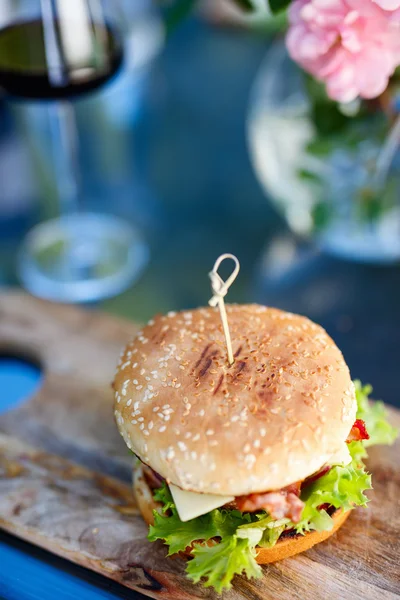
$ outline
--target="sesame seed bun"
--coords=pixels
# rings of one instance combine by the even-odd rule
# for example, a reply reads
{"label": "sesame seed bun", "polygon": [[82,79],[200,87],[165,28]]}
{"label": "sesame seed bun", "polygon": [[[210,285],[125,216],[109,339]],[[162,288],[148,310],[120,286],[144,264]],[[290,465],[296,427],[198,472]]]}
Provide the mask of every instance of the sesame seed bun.
{"label": "sesame seed bun", "polygon": [[127,347],[121,359],[114,382],[116,422],[127,445],[138,457],[171,483],[190,491],[234,496],[279,489],[314,473],[342,448],[356,416],[355,392],[348,369],[340,351],[324,330],[304,317],[253,304],[226,306],[235,359],[231,367],[227,361],[224,335],[218,309],[208,308],[159,316],[150,322]]}
{"label": "sesame seed bun", "polygon": [[[299,534],[292,537],[283,537],[271,548],[259,548],[257,554],[256,559],[259,564],[264,564],[276,562],[305,551],[317,544],[327,539],[335,533],[341,526],[345,522],[351,511],[345,512],[341,509],[334,511],[332,518],[334,522],[333,528],[328,531],[312,531],[303,535]],[[152,491],[148,485],[144,476],[142,467],[140,464],[135,468],[133,484],[134,494],[140,511],[146,523],[149,525],[154,523],[153,510],[160,510],[160,504],[154,501]],[[189,547],[185,553],[189,557],[192,551]]]}

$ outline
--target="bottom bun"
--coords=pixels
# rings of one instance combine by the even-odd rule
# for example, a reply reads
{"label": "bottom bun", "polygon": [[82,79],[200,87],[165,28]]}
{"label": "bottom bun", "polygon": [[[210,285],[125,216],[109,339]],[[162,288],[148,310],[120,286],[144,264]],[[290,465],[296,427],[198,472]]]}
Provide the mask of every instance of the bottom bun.
{"label": "bottom bun", "polygon": [[[305,535],[299,534],[285,536],[281,539],[271,548],[258,548],[256,557],[256,561],[260,564],[265,564],[279,561],[283,559],[305,551],[317,544],[327,539],[335,533],[347,519],[351,511],[344,512],[340,509],[335,511],[332,517],[334,524],[332,529],[328,531],[314,531],[306,533]],[[153,510],[161,511],[161,504],[154,500],[152,491],[145,478],[142,465],[140,464],[134,468],[133,489],[138,507],[145,521],[149,525],[154,523]],[[192,553],[189,547],[185,553],[188,557]]]}
{"label": "bottom bun", "polygon": [[272,548],[259,548],[256,559],[259,564],[265,564],[279,561],[283,559],[305,551],[317,544],[327,539],[335,533],[348,518],[350,511],[345,512],[339,508],[332,516],[334,524],[331,530],[327,531],[312,531],[305,534],[297,534],[292,537],[284,537],[277,542]]}

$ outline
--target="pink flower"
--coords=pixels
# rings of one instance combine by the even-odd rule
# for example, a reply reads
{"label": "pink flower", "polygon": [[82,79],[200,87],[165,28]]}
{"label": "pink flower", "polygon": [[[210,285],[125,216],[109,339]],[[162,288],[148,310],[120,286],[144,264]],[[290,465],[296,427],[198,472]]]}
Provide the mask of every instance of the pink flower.
{"label": "pink flower", "polygon": [[289,10],[290,25],[286,39],[287,48],[291,57],[316,78],[326,83],[327,92],[330,97],[341,102],[349,102],[360,96],[364,98],[373,98],[380,95],[386,88],[390,77],[400,62],[400,20],[395,13],[385,10],[378,5],[390,6],[395,10],[400,4],[400,0],[295,0]]}
{"label": "pink flower", "polygon": [[385,10],[390,11],[394,11],[400,8],[400,0],[373,0],[378,6]]}

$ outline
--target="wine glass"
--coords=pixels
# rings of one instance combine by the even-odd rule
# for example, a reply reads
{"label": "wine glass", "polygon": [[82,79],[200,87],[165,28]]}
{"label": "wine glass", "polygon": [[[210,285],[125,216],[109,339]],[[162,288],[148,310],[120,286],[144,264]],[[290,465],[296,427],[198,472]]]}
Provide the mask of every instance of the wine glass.
{"label": "wine glass", "polygon": [[94,92],[118,75],[124,60],[124,44],[126,37],[126,20],[121,5],[115,0],[5,0],[0,0],[0,87],[14,100],[45,103],[51,131],[53,167],[56,174],[60,216],[38,225],[29,232],[21,247],[18,264],[20,277],[24,286],[33,294],[53,300],[75,302],[96,301],[119,293],[129,286],[142,270],[148,260],[148,249],[140,233],[129,223],[115,216],[83,211],[81,206],[77,154],[79,141],[76,123],[74,104],[79,97]]}

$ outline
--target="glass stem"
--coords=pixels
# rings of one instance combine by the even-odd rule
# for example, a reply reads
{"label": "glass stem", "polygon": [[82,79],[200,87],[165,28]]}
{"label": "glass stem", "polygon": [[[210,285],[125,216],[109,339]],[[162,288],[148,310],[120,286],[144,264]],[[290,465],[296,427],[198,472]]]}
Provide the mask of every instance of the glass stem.
{"label": "glass stem", "polygon": [[49,103],[49,113],[54,162],[55,164],[56,183],[61,215],[67,215],[78,212],[79,208],[79,186],[78,181],[79,177],[78,162],[78,136],[74,106],[69,101],[58,101],[53,103]]}
{"label": "glass stem", "polygon": [[375,178],[375,188],[379,190],[383,189],[386,184],[389,171],[396,153],[400,145],[400,113],[397,117],[386,138],[379,153],[376,164]]}

